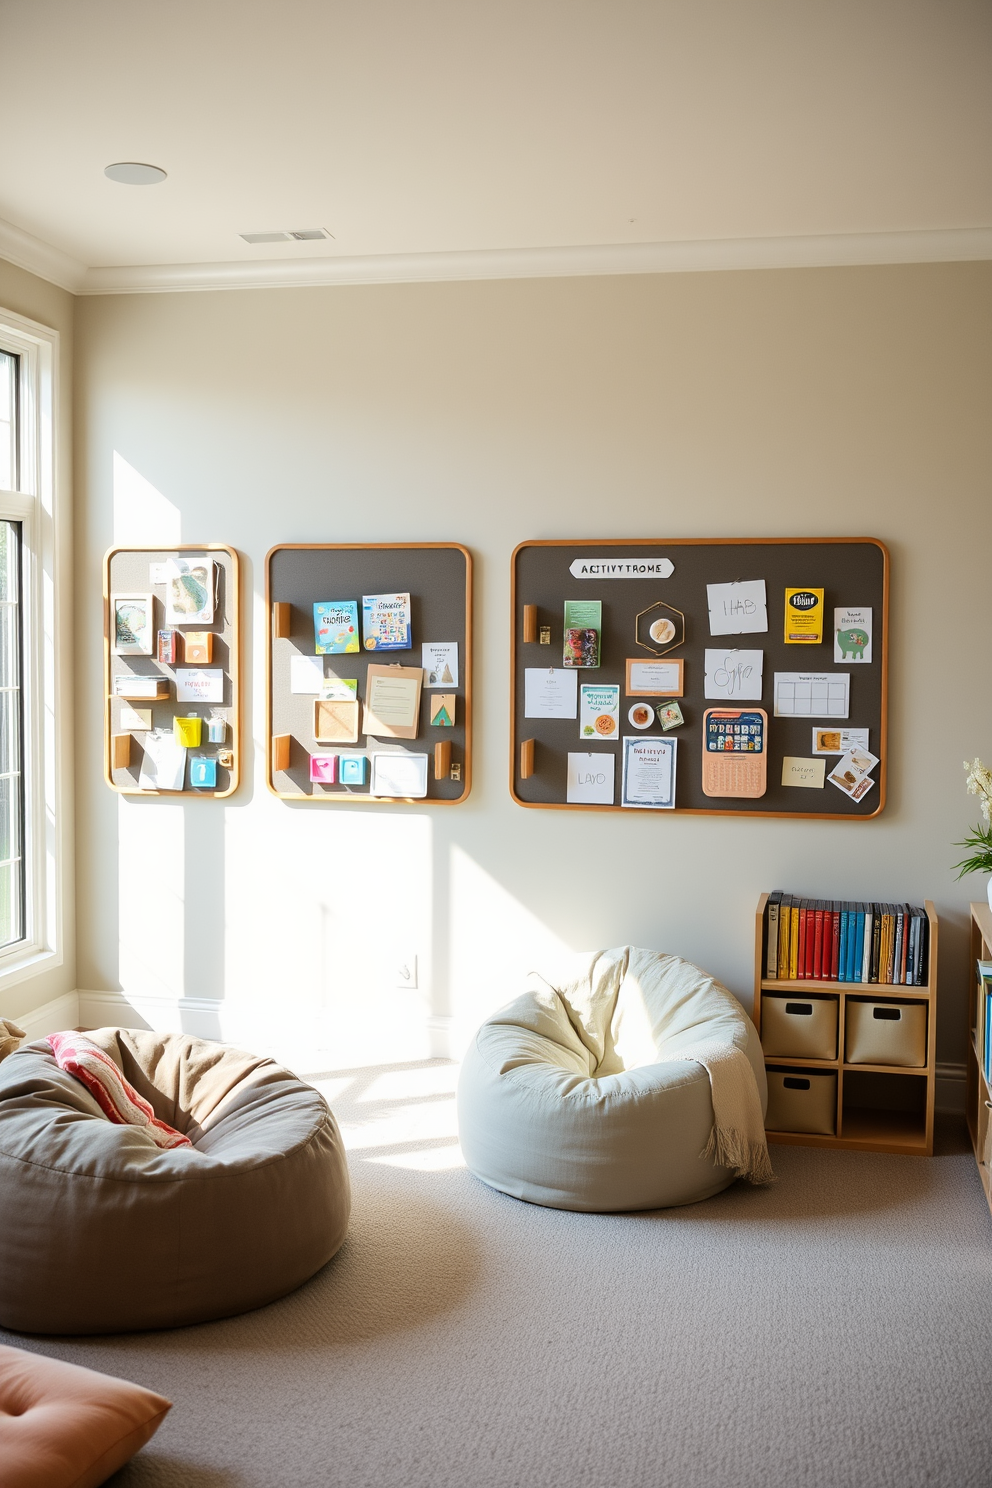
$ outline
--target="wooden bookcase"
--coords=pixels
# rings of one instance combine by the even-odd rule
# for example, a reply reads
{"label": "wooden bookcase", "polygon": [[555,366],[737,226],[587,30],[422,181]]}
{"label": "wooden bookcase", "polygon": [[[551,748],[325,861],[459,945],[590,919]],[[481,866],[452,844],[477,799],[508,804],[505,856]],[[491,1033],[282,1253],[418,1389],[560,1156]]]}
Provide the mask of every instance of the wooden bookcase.
{"label": "wooden bookcase", "polygon": [[971,949],[968,1035],[966,1061],[966,1117],[981,1180],[987,1201],[992,1210],[992,1178],[989,1173],[992,1156],[992,1093],[982,1071],[981,1051],[977,1042],[978,1005],[981,993],[976,972],[976,962],[992,960],[992,913],[987,902],[971,903]]}
{"label": "wooden bookcase", "polygon": [[[765,911],[769,895],[761,895],[756,912],[754,1007],[753,1018],[760,1037],[762,994],[826,994],[839,999],[837,1058],[830,1060],[766,1056],[766,1065],[777,1068],[837,1070],[837,1109],[834,1135],[769,1130],[768,1141],[776,1143],[918,1155],[932,1155],[935,1084],[935,1034],[938,922],[932,901],[924,901],[929,924],[928,984],[921,988],[898,984],[858,983],[808,979],[794,980],[765,978]],[[926,1065],[920,1068],[844,1062],[846,1011],[848,1000],[867,998],[897,1002],[924,1002],[927,1007]],[[915,1080],[917,1089],[906,1087],[913,1109],[900,1109],[900,1089],[889,1082]],[[866,1076],[877,1076],[875,1093],[868,1098],[877,1104],[864,1103]],[[992,945],[992,920],[986,907],[987,931]],[[982,1175],[988,1195],[988,1171]]]}

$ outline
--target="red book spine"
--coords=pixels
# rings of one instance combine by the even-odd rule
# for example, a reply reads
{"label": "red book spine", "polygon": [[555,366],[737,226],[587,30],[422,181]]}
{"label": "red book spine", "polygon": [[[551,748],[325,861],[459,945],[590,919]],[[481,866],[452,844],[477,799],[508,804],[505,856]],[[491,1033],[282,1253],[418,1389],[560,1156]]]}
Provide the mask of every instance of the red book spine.
{"label": "red book spine", "polygon": [[805,971],[805,977],[810,980],[813,975],[815,936],[815,902],[810,902],[807,911],[807,925]]}
{"label": "red book spine", "polygon": [[822,907],[818,906],[814,912],[814,941],[812,975],[814,979],[822,979],[823,953],[823,942],[824,916]]}
{"label": "red book spine", "polygon": [[840,927],[841,912],[839,907],[831,912],[831,948],[830,979],[836,981],[839,975]]}

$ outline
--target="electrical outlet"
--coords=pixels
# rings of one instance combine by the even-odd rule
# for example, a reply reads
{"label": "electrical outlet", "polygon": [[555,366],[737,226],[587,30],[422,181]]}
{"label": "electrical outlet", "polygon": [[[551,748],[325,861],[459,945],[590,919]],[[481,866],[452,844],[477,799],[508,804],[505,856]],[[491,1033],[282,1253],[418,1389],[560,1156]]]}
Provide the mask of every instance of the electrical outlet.
{"label": "electrical outlet", "polygon": [[417,968],[417,955],[399,956],[395,964],[395,984],[397,988],[417,989],[418,985]]}

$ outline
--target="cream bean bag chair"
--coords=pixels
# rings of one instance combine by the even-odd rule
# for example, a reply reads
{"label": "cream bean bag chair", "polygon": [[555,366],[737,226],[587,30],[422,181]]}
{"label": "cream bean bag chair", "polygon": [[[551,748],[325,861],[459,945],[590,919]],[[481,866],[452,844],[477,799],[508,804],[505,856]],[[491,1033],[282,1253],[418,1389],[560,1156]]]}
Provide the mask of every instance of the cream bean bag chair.
{"label": "cream bean bag chair", "polygon": [[0,1061],[0,1326],[35,1333],[82,1334],[170,1327],[224,1317],[263,1305],[298,1287],[328,1261],[343,1241],[351,1206],[348,1172],[338,1127],[321,1094],[272,1061],[194,1037],[106,1028],[89,1034],[153,1108],[155,1117],[188,1137],[193,1145],[164,1150],[139,1126],[112,1124],[81,1081],[59,1067],[46,1041],[29,1044]]}
{"label": "cream bean bag chair", "polygon": [[698,1202],[723,1190],[739,1175],[761,1183],[771,1179],[763,1121],[768,1094],[760,1045],[754,1027],[736,998],[704,972],[678,957],[627,947],[576,958],[556,976],[530,975],[526,992],[483,1023],[463,1061],[458,1090],[459,1137],[468,1168],[490,1186],[518,1198],[551,1207],[598,1212],[641,1210]]}

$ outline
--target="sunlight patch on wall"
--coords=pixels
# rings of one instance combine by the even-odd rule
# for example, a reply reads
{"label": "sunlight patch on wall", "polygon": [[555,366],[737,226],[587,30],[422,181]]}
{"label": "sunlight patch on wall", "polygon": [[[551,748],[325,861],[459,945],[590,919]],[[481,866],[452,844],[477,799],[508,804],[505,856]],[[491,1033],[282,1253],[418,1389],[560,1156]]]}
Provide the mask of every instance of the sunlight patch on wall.
{"label": "sunlight patch on wall", "polygon": [[177,546],[182,540],[180,510],[115,450],[113,463],[114,545],[119,546]]}
{"label": "sunlight patch on wall", "polygon": [[119,979],[124,993],[175,998],[184,996],[185,827],[183,807],[179,803],[132,801],[125,796],[118,796]]}
{"label": "sunlight patch on wall", "polygon": [[453,1011],[462,1041],[491,1012],[521,994],[528,971],[550,967],[573,948],[457,845],[451,848],[450,955]]}

